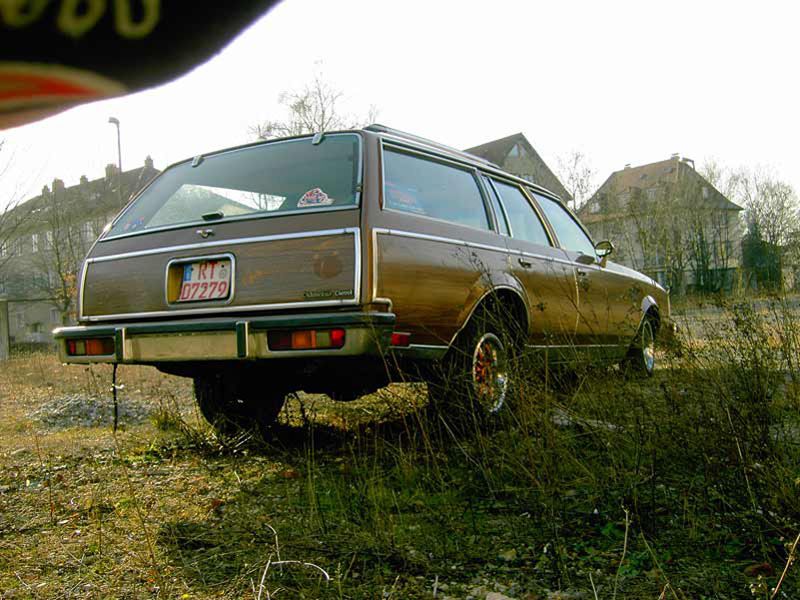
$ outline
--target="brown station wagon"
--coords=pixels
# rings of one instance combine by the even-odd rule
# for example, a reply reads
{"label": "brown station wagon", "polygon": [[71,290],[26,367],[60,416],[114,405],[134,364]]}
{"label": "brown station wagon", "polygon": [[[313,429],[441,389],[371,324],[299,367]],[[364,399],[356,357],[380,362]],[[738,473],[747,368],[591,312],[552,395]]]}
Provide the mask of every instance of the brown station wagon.
{"label": "brown station wagon", "polygon": [[[364,129],[282,139],[205,154],[169,167],[130,202],[89,251],[80,275],[79,326],[56,330],[62,360],[68,363],[102,362],[152,365],[165,372],[194,378],[198,405],[210,422],[266,426],[275,420],[288,393],[301,390],[347,401],[388,384],[399,372],[428,381],[433,396],[465,395],[477,409],[489,414],[499,411],[518,371],[516,357],[539,350],[554,359],[587,355],[593,359],[622,362],[649,375],[654,370],[654,338],[669,325],[669,299],[665,290],[648,277],[607,260],[614,247],[607,240],[595,244],[572,212],[553,194],[482,159],[413,135],[374,125]],[[443,380],[440,365],[461,376]]]}

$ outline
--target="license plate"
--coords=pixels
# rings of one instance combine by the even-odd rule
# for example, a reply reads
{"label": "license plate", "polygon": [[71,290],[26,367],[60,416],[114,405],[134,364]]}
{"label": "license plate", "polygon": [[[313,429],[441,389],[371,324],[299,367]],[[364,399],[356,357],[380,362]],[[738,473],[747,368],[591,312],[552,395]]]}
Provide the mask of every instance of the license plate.
{"label": "license plate", "polygon": [[183,275],[178,302],[210,301],[225,299],[229,297],[231,284],[231,261],[226,259],[210,260],[183,264]]}

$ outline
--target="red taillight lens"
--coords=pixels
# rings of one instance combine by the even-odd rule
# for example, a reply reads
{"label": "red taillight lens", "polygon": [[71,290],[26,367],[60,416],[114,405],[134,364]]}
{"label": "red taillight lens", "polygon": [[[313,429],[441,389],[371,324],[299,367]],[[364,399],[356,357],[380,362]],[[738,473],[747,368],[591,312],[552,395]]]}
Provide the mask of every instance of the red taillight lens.
{"label": "red taillight lens", "polygon": [[114,338],[89,338],[91,339],[73,340],[67,340],[67,354],[71,356],[85,356],[112,355],[115,351]]}
{"label": "red taillight lens", "polygon": [[345,329],[335,329],[330,331],[330,340],[332,348],[342,348],[345,343]]}
{"label": "red taillight lens", "polygon": [[403,332],[394,332],[391,336],[391,346],[408,346],[410,343],[411,334]]}
{"label": "red taillight lens", "polygon": [[330,349],[336,349],[341,348],[345,345],[346,333],[344,329],[333,329],[331,330],[306,330],[284,331],[272,331],[268,332],[268,340],[269,348],[274,351],[287,350]]}

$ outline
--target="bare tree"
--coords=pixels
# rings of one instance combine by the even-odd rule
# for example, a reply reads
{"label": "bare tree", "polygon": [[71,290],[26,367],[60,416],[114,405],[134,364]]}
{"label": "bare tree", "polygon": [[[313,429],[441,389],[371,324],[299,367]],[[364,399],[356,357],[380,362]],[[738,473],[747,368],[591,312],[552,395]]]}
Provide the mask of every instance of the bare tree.
{"label": "bare tree", "polygon": [[558,174],[559,178],[573,200],[573,208],[577,211],[589,198],[595,187],[594,180],[596,174],[585,155],[577,150],[572,150],[564,156],[558,157]]}
{"label": "bare tree", "polygon": [[[19,204],[20,194],[15,190],[8,193],[7,197],[0,197],[0,275],[3,273],[3,268],[12,255],[11,244],[17,233],[30,215]],[[5,180],[14,157],[9,155],[7,146],[4,141],[0,139],[0,180]]]}
{"label": "bare tree", "polygon": [[732,182],[736,195],[746,208],[745,216],[748,224],[756,226],[765,242],[777,247],[786,246],[800,229],[800,214],[797,194],[791,185],[779,179],[770,171],[762,168],[752,169],[741,169],[732,175]]}
{"label": "bare tree", "polygon": [[54,185],[53,189],[43,194],[35,216],[34,224],[38,232],[35,236],[37,247],[32,254],[32,262],[38,275],[33,279],[33,285],[60,312],[62,324],[67,324],[74,314],[77,295],[78,275],[79,268],[90,241],[77,220],[83,213],[79,208],[80,203],[85,200],[77,191]]}
{"label": "bare tree", "polygon": [[759,286],[776,287],[783,286],[783,270],[787,263],[797,259],[798,236],[800,235],[800,206],[796,192],[790,184],[781,180],[769,169],[759,167],[755,168],[741,168],[731,173],[730,179],[733,192],[739,203],[744,205],[747,231],[743,245],[749,276],[755,277]]}
{"label": "bare tree", "polygon": [[343,129],[359,128],[375,121],[379,112],[374,105],[370,107],[366,114],[360,118],[343,113],[340,107],[340,101],[344,98],[344,93],[326,80],[318,72],[313,79],[300,90],[282,92],[279,96],[279,103],[287,109],[287,117],[281,120],[268,120],[250,127],[248,132],[257,139],[268,139]]}

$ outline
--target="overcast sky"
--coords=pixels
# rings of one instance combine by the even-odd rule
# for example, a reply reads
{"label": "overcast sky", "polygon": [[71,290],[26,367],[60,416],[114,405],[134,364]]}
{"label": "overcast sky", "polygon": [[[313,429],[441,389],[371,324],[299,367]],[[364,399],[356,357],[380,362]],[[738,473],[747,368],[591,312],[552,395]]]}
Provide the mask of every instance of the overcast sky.
{"label": "overcast sky", "polygon": [[247,125],[285,115],[277,101],[280,91],[299,88],[312,77],[317,63],[326,78],[346,93],[346,111],[361,115],[372,103],[380,109],[379,121],[462,149],[522,131],[553,169],[558,157],[576,149],[587,154],[596,173],[597,184],[626,163],[639,164],[665,159],[676,152],[700,162],[711,157],[728,166],[767,165],[800,190],[796,145],[800,139],[800,98],[798,78],[800,4],[795,2],[681,1],[666,2],[577,0],[510,2],[495,0],[472,4],[464,1],[287,0],[246,31],[214,59],[173,83],[131,96],[83,106],[35,124],[0,132],[13,156],[13,165],[0,182],[0,205],[13,193],[30,197],[56,176],[73,185],[82,174],[100,178],[107,163],[116,161],[116,136],[106,119],[113,115],[121,120],[123,169],[140,166],[149,153],[158,167],[206,151],[249,141]]}

